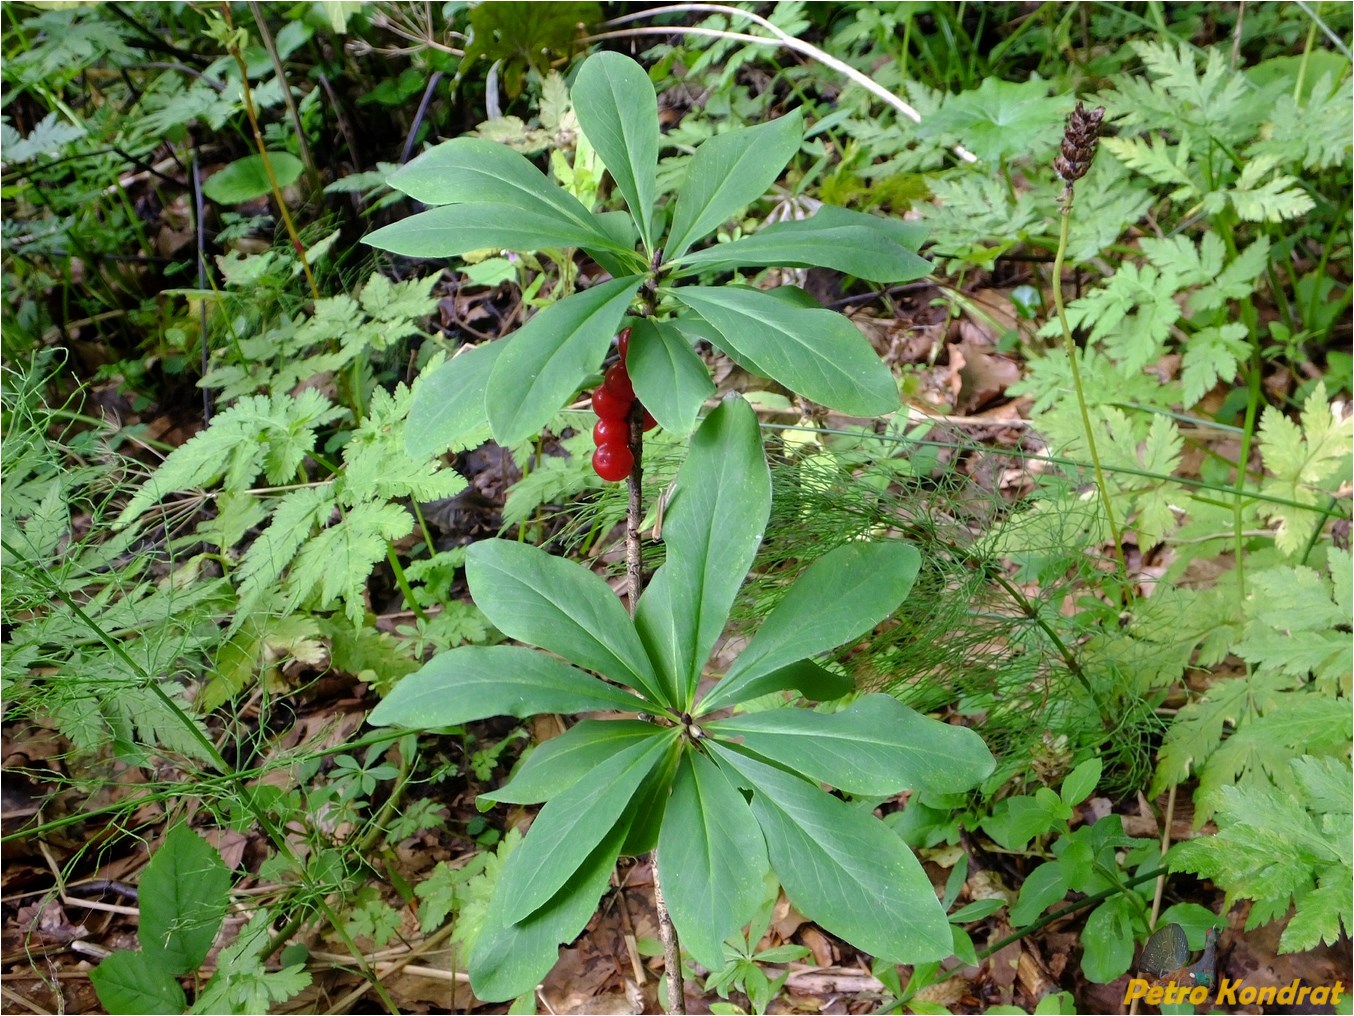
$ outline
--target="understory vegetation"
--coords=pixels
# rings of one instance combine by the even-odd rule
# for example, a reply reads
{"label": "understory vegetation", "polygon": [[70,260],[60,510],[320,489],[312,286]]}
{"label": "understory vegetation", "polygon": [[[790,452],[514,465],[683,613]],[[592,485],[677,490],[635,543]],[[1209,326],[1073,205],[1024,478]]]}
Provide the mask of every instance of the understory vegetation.
{"label": "understory vegetation", "polygon": [[770,4],[5,4],[2,48],[3,468],[0,510],[4,804],[1,923],[6,1003],[32,1012],[1121,1012],[1132,984],[1350,985],[1354,870],[1352,661],[1351,10],[1348,5],[781,3]]}

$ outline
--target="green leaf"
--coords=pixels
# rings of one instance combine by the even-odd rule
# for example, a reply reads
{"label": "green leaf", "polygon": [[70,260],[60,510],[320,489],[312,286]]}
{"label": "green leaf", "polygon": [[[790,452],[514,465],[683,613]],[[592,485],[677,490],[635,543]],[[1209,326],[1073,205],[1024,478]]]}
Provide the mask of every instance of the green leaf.
{"label": "green leaf", "polygon": [[1020,927],[1033,923],[1048,907],[1064,898],[1069,888],[1062,866],[1056,861],[1047,861],[1030,872],[1021,887],[1019,900],[1009,913],[1012,926]]}
{"label": "green leaf", "polygon": [[921,865],[896,834],[874,817],[779,769],[769,766],[713,741],[709,751],[732,781],[753,791],[751,806],[764,835],[774,870],[794,906],[825,929],[879,958],[892,962],[914,964],[949,956],[952,940],[945,914]]}
{"label": "green leaf", "polygon": [[514,206],[538,215],[571,222],[590,231],[604,235],[589,210],[571,194],[552,182],[523,155],[504,145],[478,138],[458,137],[431,148],[390,176],[389,185],[428,205],[479,203]]}
{"label": "green leaf", "polygon": [[1081,763],[1064,778],[1059,795],[1066,805],[1073,806],[1087,799],[1098,785],[1102,771],[1102,761],[1097,758],[1091,758]]}
{"label": "green leaf", "polygon": [[[532,990],[555,963],[559,945],[575,938],[596,911],[597,901],[609,883],[627,829],[616,826],[601,841],[558,895],[522,922],[509,924],[500,902],[506,889],[505,872],[501,875],[470,956],[468,971],[475,996],[485,1002],[507,1001]],[[522,847],[509,856],[508,863]]]}
{"label": "green leaf", "polygon": [[167,969],[159,956],[137,951],[117,951],[106,957],[88,974],[103,1006],[112,1016],[139,1016],[143,1014],[183,1014],[187,1004],[183,989]]}
{"label": "green leaf", "polygon": [[[202,185],[202,193],[217,204],[238,204],[272,193],[272,188],[261,155],[255,154],[236,160],[205,180]],[[269,151],[268,155],[278,186],[285,187],[296,181],[304,170],[302,162],[290,153]]]}
{"label": "green leaf", "polygon": [[716,390],[705,364],[679,332],[667,323],[654,324],[646,318],[633,323],[627,365],[637,397],[664,429],[679,434],[689,433],[703,404]]}
{"label": "green leaf", "polygon": [[467,645],[437,655],[417,672],[403,679],[370,714],[367,721],[374,726],[397,726],[413,729],[437,729],[501,714],[522,718],[541,713],[573,713],[606,710],[633,710],[638,702],[633,696],[560,661],[523,646],[480,647]]}
{"label": "green leaf", "polygon": [[910,788],[927,793],[955,793],[970,790],[994,770],[995,762],[979,736],[971,730],[925,717],[888,695],[874,694],[863,697],[838,713],[822,714],[800,708],[781,708],[704,723],[706,734],[733,739],[760,755],[792,766],[799,772],[851,794],[884,797]]}
{"label": "green leaf", "polygon": [[898,387],[887,366],[875,354],[868,341],[851,322],[839,314],[820,308],[811,309],[795,306],[768,293],[743,287],[691,287],[673,289],[672,296],[698,313],[721,337],[717,344],[736,358],[747,357],[776,380],[813,401],[848,414],[869,417],[893,411],[900,403]]}
{"label": "green leaf", "polygon": [[443,259],[473,251],[488,249],[504,249],[516,251],[535,251],[549,248],[592,247],[610,248],[614,243],[594,224],[584,225],[554,212],[504,203],[477,202],[472,204],[444,205],[409,217],[376,230],[362,239],[371,246],[406,256]]}
{"label": "green leaf", "polygon": [[202,964],[219,930],[229,902],[230,875],[218,852],[185,825],[176,825],[166,836],[162,845],[153,855],[139,884],[140,919],[138,937],[144,950],[163,956],[163,970],[178,976],[195,970]]}
{"label": "green leaf", "polygon": [[664,897],[682,945],[706,968],[717,971],[724,965],[723,942],[752,920],[764,894],[763,882],[770,867],[765,842],[747,803],[730,784],[720,769],[696,751],[683,754],[672,789],[659,838],[658,857],[662,872]]}
{"label": "green leaf", "polygon": [[849,676],[831,671],[808,660],[801,660],[772,672],[758,683],[766,689],[765,693],[795,689],[810,701],[825,702],[841,698],[854,691],[855,685]]}
{"label": "green leaf", "polygon": [[1080,938],[1084,948],[1080,967],[1088,979],[1098,984],[1107,984],[1126,972],[1132,963],[1134,951],[1134,905],[1137,901],[1130,902],[1126,893],[1111,898],[1092,910]]}
{"label": "green leaf", "polygon": [[1072,104],[1068,95],[1048,96],[1050,83],[1035,77],[1019,84],[988,76],[977,89],[946,97],[940,110],[927,117],[917,132],[920,137],[955,136],[979,158],[990,163],[1003,163],[1015,156],[1039,157],[1051,151],[1063,132],[1065,116]]}
{"label": "green leaf", "polygon": [[676,746],[682,727],[651,727],[649,737],[627,747],[596,767],[586,780],[579,781],[547,803],[536,817],[524,842],[509,859],[500,877],[502,889],[496,896],[496,906],[503,908],[505,921],[518,924],[550,901],[614,828],[627,829],[629,824],[615,825],[646,776],[657,766],[662,756]]}
{"label": "green leaf", "polygon": [[647,249],[653,250],[652,222],[656,189],[656,174],[659,139],[656,94],[647,74],[634,60],[616,52],[598,52],[589,57],[580,69],[570,94],[580,127],[610,173],[638,224],[641,239]]}
{"label": "green leaf", "polygon": [[634,276],[614,279],[559,301],[537,314],[513,335],[493,366],[486,391],[487,414],[496,441],[507,446],[536,435],[569,400],[589,373],[597,370],[642,279]]}
{"label": "green leaf", "polygon": [[806,569],[759,628],[755,636],[700,707],[701,714],[769,692],[765,678],[789,664],[842,645],[865,633],[893,612],[910,592],[920,566],[920,555],[914,546],[900,541],[880,543],[857,542],[840,546],[821,556]]}
{"label": "green leaf", "polygon": [[669,556],[639,600],[635,622],[648,653],[669,685],[669,693],[681,712],[689,708],[702,669],[723,628],[736,595],[754,559],[771,506],[770,478],[761,444],[757,417],[744,399],[728,397],[709,415],[693,436],[687,458],[679,472],[663,530]]}
{"label": "green leaf", "polygon": [[421,376],[415,386],[405,434],[405,448],[410,457],[421,458],[440,454],[468,439],[486,426],[485,394],[489,377],[496,360],[508,343],[495,341],[470,348]]}
{"label": "green leaf", "polygon": [[493,538],[472,545],[467,552],[466,575],[475,602],[496,627],[513,639],[535,645],[654,697],[655,704],[662,703],[657,679],[633,624],[617,596],[601,578],[582,566],[529,545]]}
{"label": "green leaf", "polygon": [[931,271],[930,264],[910,249],[901,245],[882,228],[886,220],[825,205],[810,219],[785,221],[766,227],[753,235],[717,245],[684,257],[674,276],[680,277],[710,270],[727,270],[747,266],[778,265],[796,267],[826,267],[864,279],[880,282],[904,282],[924,277]]}
{"label": "green leaf", "polygon": [[733,214],[764,195],[798,149],[803,136],[802,113],[797,109],[777,120],[720,134],[704,142],[689,160],[684,180],[678,188],[666,252],[667,259],[681,258],[696,240],[725,223]]}
{"label": "green leaf", "polygon": [[614,720],[583,720],[558,737],[548,740],[535,749],[508,783],[497,790],[479,795],[478,800],[503,803],[530,804],[547,801],[568,789],[603,763],[635,743],[653,736],[657,728],[650,722],[618,719]]}

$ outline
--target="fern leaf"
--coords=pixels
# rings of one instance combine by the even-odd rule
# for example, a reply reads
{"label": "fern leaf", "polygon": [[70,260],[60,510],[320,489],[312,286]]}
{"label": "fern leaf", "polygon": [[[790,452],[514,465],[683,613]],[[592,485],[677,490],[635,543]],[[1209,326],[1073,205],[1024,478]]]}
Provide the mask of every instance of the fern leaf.
{"label": "fern leaf", "polygon": [[235,574],[239,587],[240,600],[231,628],[232,633],[257,611],[268,605],[270,596],[276,594],[282,575],[316,528],[326,524],[335,506],[335,492],[332,484],[294,490],[282,498],[274,509],[270,525],[251,545]]}
{"label": "fern leaf", "polygon": [[1241,220],[1253,222],[1279,222],[1300,217],[1315,207],[1315,201],[1300,187],[1298,179],[1279,173],[1266,182],[1260,182],[1273,171],[1278,161],[1274,155],[1259,155],[1246,164],[1236,182],[1226,193]]}
{"label": "fern leaf", "polygon": [[1297,160],[1305,171],[1317,171],[1349,164],[1354,143],[1354,127],[1350,118],[1351,82],[1347,79],[1333,86],[1330,74],[1323,74],[1314,87],[1305,106],[1300,105],[1291,94],[1282,95],[1275,104],[1272,115],[1261,130],[1261,139],[1251,146],[1247,153],[1249,157],[1271,156],[1286,164]]}
{"label": "fern leaf", "polygon": [[240,493],[263,471],[271,482],[280,483],[293,479],[306,454],[314,447],[315,429],[347,412],[330,404],[320,392],[308,388],[295,398],[285,394],[246,397],[214,418],[208,427],[172,452],[122,511],[113,525],[122,529],[149,507],[170,493],[205,486],[223,478],[226,491]]}
{"label": "fern leaf", "polygon": [[393,394],[381,389],[374,390],[367,416],[344,448],[345,474],[340,482],[341,498],[346,505],[370,499],[386,500],[407,497],[420,501],[430,501],[452,496],[466,487],[466,480],[455,471],[441,466],[438,460],[430,457],[418,461],[406,452],[404,429],[413,396],[409,388],[400,383]]}
{"label": "fern leaf", "polygon": [[[1287,418],[1275,407],[1266,407],[1259,430],[1261,454],[1272,478],[1263,484],[1262,492],[1300,505],[1315,506],[1351,477],[1350,441],[1354,434],[1354,416],[1338,417],[1328,404],[1324,382],[1320,381],[1304,403],[1300,426]],[[1320,513],[1273,503],[1262,506],[1261,511],[1276,527],[1275,545],[1285,554],[1291,555],[1303,549],[1323,518]]]}
{"label": "fern leaf", "polygon": [[408,535],[413,529],[413,519],[403,508],[392,504],[363,503],[353,507],[339,523],[325,530],[305,545],[296,558],[287,582],[291,610],[308,600],[322,611],[342,599],[346,616],[354,626],[361,625],[366,607],[364,596],[367,582],[373,566],[387,556],[388,542]]}
{"label": "fern leaf", "polygon": [[1191,336],[1185,347],[1181,363],[1182,398],[1186,406],[1194,406],[1220,381],[1228,382],[1235,378],[1239,365],[1250,353],[1246,326],[1238,322],[1231,322],[1218,327],[1203,328]]}

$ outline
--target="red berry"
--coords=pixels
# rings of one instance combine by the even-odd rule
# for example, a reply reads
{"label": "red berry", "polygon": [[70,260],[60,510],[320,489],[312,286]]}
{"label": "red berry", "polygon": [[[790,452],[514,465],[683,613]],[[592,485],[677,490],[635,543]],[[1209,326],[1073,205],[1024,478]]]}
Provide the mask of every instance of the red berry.
{"label": "red berry", "polygon": [[621,395],[604,386],[596,389],[592,397],[592,407],[597,416],[603,418],[622,419],[626,416],[634,398],[623,399]]}
{"label": "red berry", "polygon": [[656,419],[651,415],[647,409],[643,409],[642,424],[642,430],[646,432],[651,430],[658,426]]}
{"label": "red berry", "polygon": [[593,437],[595,445],[600,446],[605,444],[616,445],[629,445],[629,425],[627,419],[605,418],[599,418],[593,429]]}
{"label": "red berry", "polygon": [[628,402],[634,402],[635,393],[624,363],[615,363],[605,371],[604,382],[604,387]]}
{"label": "red berry", "polygon": [[631,329],[627,327],[620,332],[618,336],[618,347],[621,360],[625,362],[628,352],[629,344],[631,333]]}
{"label": "red berry", "polygon": [[628,476],[632,469],[634,460],[631,452],[627,445],[605,443],[596,448],[592,459],[594,468],[601,479],[610,482],[620,481]]}

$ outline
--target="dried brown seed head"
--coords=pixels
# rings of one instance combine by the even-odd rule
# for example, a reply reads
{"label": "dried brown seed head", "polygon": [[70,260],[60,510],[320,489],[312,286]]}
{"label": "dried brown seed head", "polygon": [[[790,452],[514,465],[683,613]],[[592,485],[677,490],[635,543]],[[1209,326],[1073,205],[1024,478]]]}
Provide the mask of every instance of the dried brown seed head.
{"label": "dried brown seed head", "polygon": [[1059,156],[1054,159],[1054,168],[1059,177],[1069,184],[1085,176],[1094,157],[1105,111],[1104,106],[1087,111],[1082,102],[1078,101],[1075,110],[1069,115]]}

